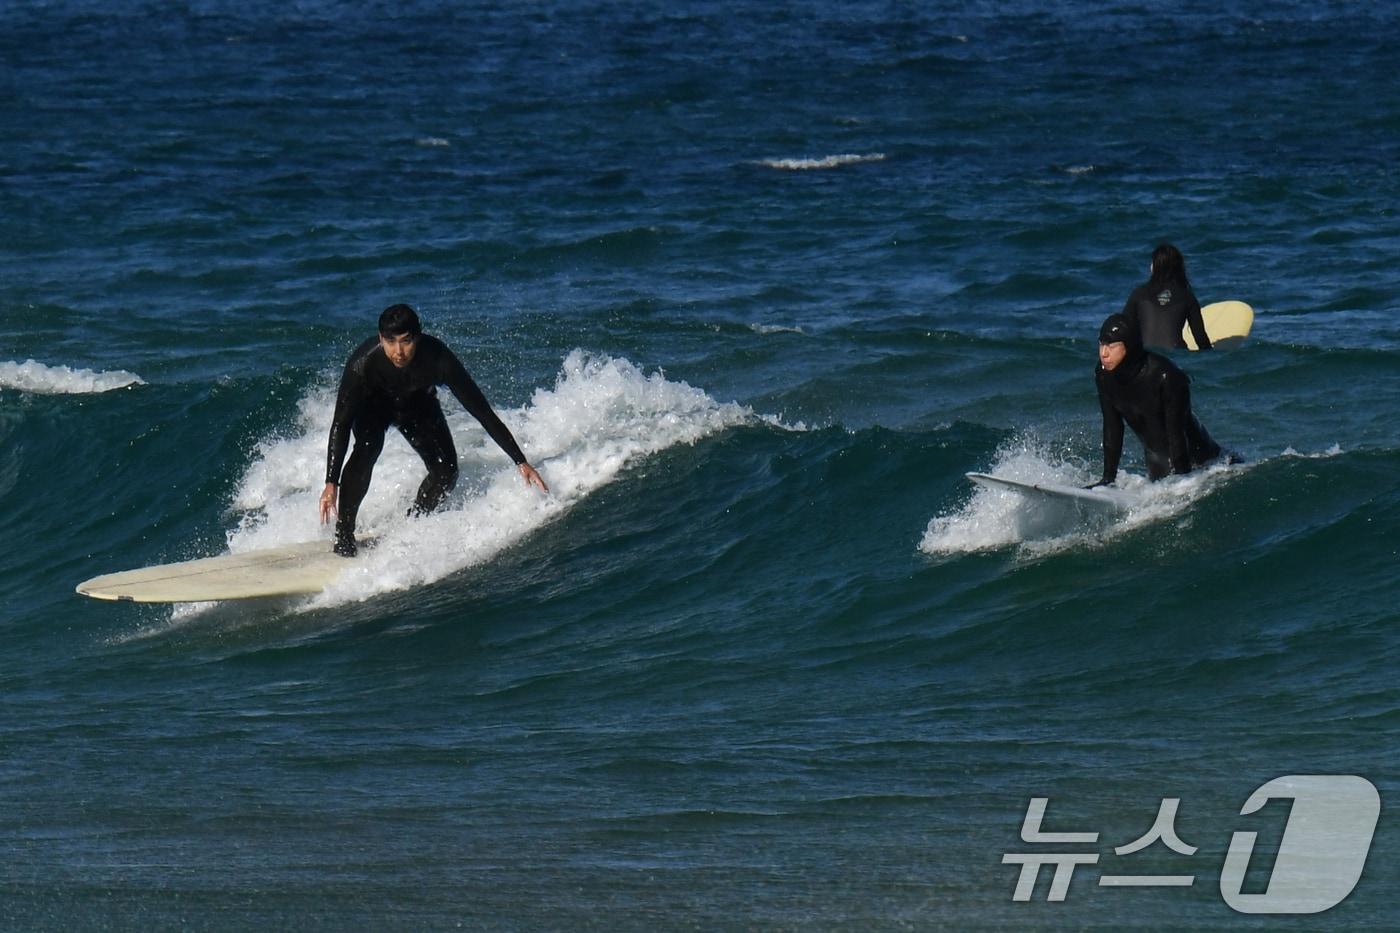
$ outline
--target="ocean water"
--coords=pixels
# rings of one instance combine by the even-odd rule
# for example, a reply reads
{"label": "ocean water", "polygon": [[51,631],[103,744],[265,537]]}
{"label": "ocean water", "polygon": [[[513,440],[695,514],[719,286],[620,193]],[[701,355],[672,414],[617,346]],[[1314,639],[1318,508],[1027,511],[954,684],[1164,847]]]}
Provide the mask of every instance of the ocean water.
{"label": "ocean water", "polygon": [[[0,10],[0,918],[9,929],[1339,929],[1395,926],[1400,652],[1400,350],[1395,257],[1400,254],[1400,11],[1385,4],[989,2],[444,2],[10,0]],[[469,416],[449,405],[463,479],[437,515],[403,518],[423,469],[403,442],[389,440],[362,515],[382,544],[317,598],[172,607],[89,602],[73,586],[113,570],[327,536],[315,517],[337,375],[384,306],[404,300],[457,351],[548,482],[551,496],[530,492]],[[971,487],[966,470],[1086,483],[1100,470],[1093,372],[1097,326],[1141,279],[1159,240],[1182,247],[1200,300],[1246,299],[1258,318],[1241,348],[1180,356],[1201,421],[1248,462],[1150,486],[1131,442],[1123,484],[1139,498],[1126,516],[1092,523]],[[1245,890],[1262,896],[1297,802],[1241,813],[1253,791],[1284,775],[1360,775],[1378,789],[1382,813],[1356,888],[1322,914],[1250,916],[1226,900],[1223,863],[1234,832],[1259,834]],[[1047,867],[1029,900],[1017,901],[1015,852],[1095,853],[1054,901]],[[1099,833],[1094,842],[1045,846],[1022,838],[1032,800],[1046,798],[1045,832]],[[1168,798],[1182,846],[1115,853],[1150,830]],[[1108,874],[1191,876],[1192,884],[1113,887]]]}

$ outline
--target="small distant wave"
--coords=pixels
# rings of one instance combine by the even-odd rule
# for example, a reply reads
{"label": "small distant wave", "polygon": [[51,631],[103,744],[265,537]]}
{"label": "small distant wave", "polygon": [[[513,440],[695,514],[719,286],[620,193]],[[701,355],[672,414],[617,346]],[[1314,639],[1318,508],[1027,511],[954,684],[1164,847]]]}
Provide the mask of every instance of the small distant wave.
{"label": "small distant wave", "polygon": [[62,366],[49,366],[30,359],[22,363],[0,361],[0,388],[10,389],[36,394],[90,394],[107,392],[145,383],[138,375],[127,371],[99,372]]}
{"label": "small distant wave", "polygon": [[426,148],[435,148],[450,147],[450,141],[441,137],[427,136],[429,137],[421,137],[415,140],[415,145]]}
{"label": "small distant wave", "polygon": [[1283,451],[1280,456],[1305,459],[1329,459],[1341,456],[1344,452],[1339,444],[1335,444],[1323,451],[1308,453],[1301,452],[1290,446]]}
{"label": "small distant wave", "polygon": [[783,333],[790,333],[794,334],[805,335],[805,332],[801,328],[796,326],[774,325],[752,323],[748,325],[753,332],[762,335],[769,335]]}
{"label": "small distant wave", "polygon": [[761,159],[758,164],[775,169],[789,171],[800,171],[832,169],[855,164],[884,161],[886,157],[885,153],[853,154],[847,153],[826,156],[821,158],[805,158]]}

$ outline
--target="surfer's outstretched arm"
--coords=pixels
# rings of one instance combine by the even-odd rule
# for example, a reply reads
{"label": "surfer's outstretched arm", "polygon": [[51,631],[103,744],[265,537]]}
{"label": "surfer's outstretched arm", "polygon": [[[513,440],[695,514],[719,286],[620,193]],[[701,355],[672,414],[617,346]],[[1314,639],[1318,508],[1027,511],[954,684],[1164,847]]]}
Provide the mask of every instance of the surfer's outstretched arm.
{"label": "surfer's outstretched arm", "polygon": [[1113,483],[1116,478],[1121,457],[1124,434],[1124,420],[1122,415],[1108,398],[1101,383],[1099,387],[1099,396],[1102,418],[1103,473],[1100,482],[1094,485],[1107,485]]}
{"label": "surfer's outstretched arm", "polygon": [[535,469],[529,463],[509,430],[494,411],[481,390],[455,355],[448,351],[442,356],[442,369],[439,377],[463,406],[482,426],[497,444],[515,463],[527,486],[534,486],[547,493],[548,487]]}

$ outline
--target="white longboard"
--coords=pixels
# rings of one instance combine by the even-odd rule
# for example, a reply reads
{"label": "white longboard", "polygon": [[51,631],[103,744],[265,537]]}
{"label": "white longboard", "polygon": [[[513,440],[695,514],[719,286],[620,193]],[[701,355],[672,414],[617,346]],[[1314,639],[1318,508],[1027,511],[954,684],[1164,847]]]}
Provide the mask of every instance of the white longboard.
{"label": "white longboard", "polygon": [[1081,509],[1104,515],[1127,511],[1132,504],[1133,498],[1123,491],[1109,488],[1085,489],[1079,487],[1050,483],[1035,483],[1015,480],[977,472],[967,472],[967,478],[984,487],[1018,492],[1032,497],[1050,499],[1073,505]]}
{"label": "white longboard", "polygon": [[342,572],[355,564],[355,560],[333,554],[331,541],[323,540],[154,566],[96,577],[79,584],[75,590],[80,594],[98,599],[156,603],[198,602],[318,594]]}
{"label": "white longboard", "polygon": [[[1213,347],[1223,349],[1229,348],[1243,342],[1250,332],[1254,318],[1254,312],[1251,306],[1241,301],[1222,301],[1203,306],[1201,310],[1204,325]],[[1193,351],[1199,350],[1188,322],[1183,329],[1183,337],[1188,348]]]}

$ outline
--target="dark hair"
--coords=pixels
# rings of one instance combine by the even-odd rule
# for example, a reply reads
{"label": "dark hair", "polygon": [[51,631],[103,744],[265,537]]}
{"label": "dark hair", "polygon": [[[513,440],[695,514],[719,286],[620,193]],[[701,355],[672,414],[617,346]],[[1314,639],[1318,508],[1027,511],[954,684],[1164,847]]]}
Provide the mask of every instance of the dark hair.
{"label": "dark hair", "polygon": [[1150,282],[1154,285],[1163,285],[1179,283],[1189,288],[1184,258],[1179,250],[1170,243],[1161,243],[1152,252]]}
{"label": "dark hair", "polygon": [[405,334],[410,334],[416,336],[421,333],[421,323],[415,311],[408,304],[395,304],[385,309],[380,315],[378,325],[379,332],[387,337],[393,337]]}

